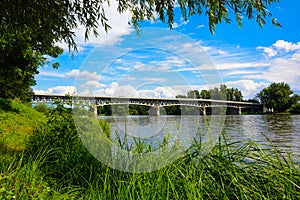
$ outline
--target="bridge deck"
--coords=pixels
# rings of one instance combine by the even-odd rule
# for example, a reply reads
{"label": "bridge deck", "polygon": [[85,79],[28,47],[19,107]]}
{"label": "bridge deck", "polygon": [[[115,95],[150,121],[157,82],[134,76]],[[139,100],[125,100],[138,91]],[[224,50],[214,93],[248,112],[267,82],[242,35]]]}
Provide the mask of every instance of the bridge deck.
{"label": "bridge deck", "polygon": [[159,98],[137,97],[124,97],[94,96],[73,96],[69,97],[62,95],[35,95],[33,98],[33,102],[53,102],[57,99],[62,101],[66,101],[71,98],[73,102],[79,102],[91,104],[101,105],[124,104],[146,105],[147,106],[166,106],[181,105],[192,106],[205,107],[222,107],[226,106],[228,107],[257,108],[261,108],[262,106],[261,104],[257,104],[248,102],[243,102],[223,100],[207,99],[201,99],[179,98]]}

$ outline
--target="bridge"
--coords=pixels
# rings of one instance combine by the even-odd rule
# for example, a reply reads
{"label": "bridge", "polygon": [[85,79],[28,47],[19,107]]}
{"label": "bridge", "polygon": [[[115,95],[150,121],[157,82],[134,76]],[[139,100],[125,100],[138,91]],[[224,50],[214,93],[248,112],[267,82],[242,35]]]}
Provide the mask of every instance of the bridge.
{"label": "bridge", "polygon": [[233,101],[206,99],[175,98],[154,98],[132,97],[107,97],[77,96],[50,95],[34,95],[31,103],[53,103],[56,101],[63,103],[70,102],[74,105],[80,105],[89,106],[94,108],[94,113],[97,114],[97,106],[114,105],[135,105],[146,106],[150,107],[149,114],[153,116],[157,116],[160,115],[160,108],[168,106],[188,106],[195,107],[195,114],[200,114],[199,109],[201,110],[203,115],[206,115],[207,108],[230,108],[230,114],[238,114],[240,115],[243,108],[249,108],[253,110],[256,110],[261,112],[265,110],[263,105],[254,103]]}

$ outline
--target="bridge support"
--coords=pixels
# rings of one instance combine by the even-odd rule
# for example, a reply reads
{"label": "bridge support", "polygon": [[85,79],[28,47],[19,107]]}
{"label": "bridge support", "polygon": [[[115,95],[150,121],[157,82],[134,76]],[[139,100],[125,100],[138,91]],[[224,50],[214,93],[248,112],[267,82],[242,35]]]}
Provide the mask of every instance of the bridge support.
{"label": "bridge support", "polygon": [[262,112],[265,113],[269,110],[268,109],[266,105],[263,105]]}
{"label": "bridge support", "polygon": [[97,105],[95,104],[93,105],[94,111],[95,116],[98,116],[97,109]]}
{"label": "bridge support", "polygon": [[202,112],[203,116],[206,116],[206,107],[205,106],[202,108]]}
{"label": "bridge support", "polygon": [[160,107],[158,106],[154,106],[156,107],[150,107],[149,114],[151,116],[160,116]]}

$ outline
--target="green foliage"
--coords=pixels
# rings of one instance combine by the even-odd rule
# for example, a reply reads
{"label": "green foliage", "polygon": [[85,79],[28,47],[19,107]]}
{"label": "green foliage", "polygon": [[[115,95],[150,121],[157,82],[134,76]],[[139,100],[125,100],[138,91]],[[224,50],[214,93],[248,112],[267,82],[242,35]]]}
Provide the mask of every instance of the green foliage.
{"label": "green foliage", "polygon": [[[272,3],[280,1],[278,0],[257,1],[239,0],[218,0],[214,1],[206,0],[197,1],[181,0],[176,5],[174,0],[161,1],[157,0],[137,1],[130,0],[132,1],[120,1],[120,10],[123,11],[128,9],[131,10],[132,16],[132,23],[134,27],[138,28],[138,23],[143,20],[148,19],[156,20],[155,15],[157,13],[161,21],[162,21],[168,24],[171,29],[174,22],[174,8],[179,4],[183,18],[186,20],[191,16],[196,15],[203,15],[207,16],[209,24],[209,30],[214,34],[215,27],[219,24],[224,22],[229,24],[232,20],[232,16],[234,16],[233,20],[237,20],[238,26],[242,27],[242,18],[254,19],[255,17],[257,23],[261,27],[266,24],[265,19],[269,17],[272,19],[272,24],[276,26],[281,26],[272,15],[266,6],[268,6]],[[234,15],[230,15],[231,12]]]}
{"label": "green foliage", "polygon": [[300,114],[300,103],[296,103],[292,104],[291,108],[289,110],[290,113],[293,114]]}
{"label": "green foliage", "polygon": [[200,94],[198,90],[191,90],[187,92],[187,97],[189,98],[196,99],[200,99]]}
{"label": "green foliage", "polygon": [[98,114],[104,114],[106,116],[111,116],[112,114],[111,106],[109,105],[106,105],[102,106],[98,106],[97,108]]}
{"label": "green foliage", "polygon": [[97,108],[98,110],[98,114],[102,114],[106,116],[117,115],[121,116],[130,115],[149,115],[149,106],[135,105],[112,105],[114,106],[108,105],[104,105],[106,106],[98,106]]}
{"label": "green foliage", "polygon": [[167,115],[181,115],[181,107],[179,106],[169,106],[165,107],[165,108]]}
{"label": "green foliage", "polygon": [[187,96],[183,95],[176,95],[176,98],[189,98]]}
{"label": "green foliage", "polygon": [[46,121],[44,115],[31,108],[31,106],[22,104],[19,100],[8,100],[0,98],[0,152],[4,151],[5,152],[11,152],[20,151],[24,149],[26,140],[33,130],[37,130],[44,126]]}
{"label": "green foliage", "polygon": [[[235,88],[228,88],[225,84],[221,84],[220,87],[220,88],[215,87],[214,89],[207,90],[205,89],[200,92],[197,90],[191,90],[187,92],[187,98],[200,99],[200,98],[205,99],[215,99],[222,100],[237,101],[241,101],[243,100],[243,96],[241,91],[239,89]],[[179,98],[180,94],[176,97]]]}
{"label": "green foliage", "polygon": [[202,97],[200,98],[206,99],[210,99],[211,97],[210,98],[210,94],[209,90],[201,90],[200,96]]}
{"label": "green foliage", "polygon": [[260,100],[261,103],[265,105],[269,108],[273,108],[275,112],[283,112],[287,110],[287,109],[291,107],[292,103],[290,95],[294,93],[293,92],[290,87],[287,83],[282,82],[280,83],[274,83],[270,84],[267,88],[265,88],[258,93],[257,96]]}
{"label": "green foliage", "polygon": [[[42,149],[49,151],[49,154],[45,160],[45,163],[42,165],[43,173],[48,174],[50,178],[54,178],[60,180],[61,184],[66,186],[74,184],[82,186],[87,186],[89,182],[101,168],[101,166],[97,160],[88,152],[82,143],[75,126],[72,110],[59,105],[55,109],[51,109],[47,114],[47,124],[43,130],[38,130],[32,134],[27,143],[26,155],[29,157]],[[110,139],[110,127],[105,121],[98,121],[106,136]]]}
{"label": "green foliage", "polygon": [[40,103],[40,104],[34,106],[34,109],[38,111],[39,112],[43,113],[47,113],[50,109],[51,108],[48,108],[46,104],[44,104]]}
{"label": "green foliage", "polygon": [[[108,0],[83,1],[59,0],[45,1],[3,0],[0,3],[0,17],[1,21],[0,26],[0,97],[12,99],[16,97],[25,102],[30,101],[33,95],[31,86],[35,85],[34,77],[38,72],[39,67],[49,62],[47,55],[51,57],[56,57],[62,54],[63,49],[56,45],[59,41],[67,44],[70,50],[77,50],[77,46],[74,40],[74,29],[82,25],[85,29],[85,39],[89,38],[91,34],[97,36],[99,34],[97,30],[99,26],[103,27],[106,32],[110,29],[104,10],[105,3],[110,4]],[[190,16],[203,14],[207,16],[209,21],[209,28],[212,33],[214,32],[216,25],[223,22],[229,23],[231,20],[229,13],[234,13],[239,26],[243,25],[241,19],[245,16],[249,19],[256,18],[256,22],[261,26],[265,24],[265,18],[272,17],[272,23],[276,26],[281,26],[272,16],[266,7],[275,2],[279,2],[279,0],[256,1],[236,0],[223,1],[225,0],[211,1],[206,0],[198,1],[194,1],[180,0],[176,5],[174,0],[162,1],[157,0],[137,1],[133,0],[127,1],[122,0],[118,2],[118,12],[122,13],[129,10],[132,15],[130,20],[137,31],[139,22],[149,19],[156,20],[156,14],[158,14],[160,20],[167,23],[171,29],[174,22],[174,9],[178,3],[183,17],[186,21]],[[53,68],[58,68],[60,63],[53,63]]]}
{"label": "green foliage", "polygon": [[[298,164],[293,162],[289,155],[281,153],[275,148],[264,150],[251,141],[232,142],[227,139],[227,134],[223,132],[218,144],[205,157],[201,156],[204,148],[200,137],[194,141],[193,145],[186,151],[184,155],[169,165],[161,169],[146,173],[132,173],[115,170],[100,163],[87,151],[80,141],[75,129],[74,121],[70,110],[59,105],[57,109],[54,109],[47,113],[47,124],[41,129],[32,134],[28,143],[28,148],[25,153],[20,153],[9,156],[4,152],[0,152],[0,199],[150,199],[276,199],[297,199],[300,195],[300,173]],[[16,115],[23,115],[21,111],[26,110],[31,113],[25,114],[32,117],[42,115],[33,109],[11,100],[11,110],[1,110],[1,115],[12,112]],[[147,152],[156,147],[135,141],[139,152]],[[104,122],[99,122],[103,130],[109,131],[109,125]],[[123,144],[125,149],[130,144]],[[19,110],[19,113],[12,110]]]}
{"label": "green foliage", "polygon": [[129,109],[131,113],[136,114],[135,110],[136,112],[137,110],[137,114],[140,115],[149,115],[149,108],[150,110],[149,106],[132,105],[129,105]]}
{"label": "green foliage", "polygon": [[68,188],[68,191],[64,191],[64,188],[59,188],[51,187],[51,184],[48,183],[43,172],[41,168],[45,163],[45,158],[49,157],[49,152],[43,151],[41,147],[40,151],[35,154],[28,157],[28,159],[24,159],[23,153],[17,154],[11,157],[7,157],[1,158],[0,169],[0,200],[27,199],[45,199],[49,200],[64,199],[75,199],[75,197],[79,195],[78,189],[74,188]]}

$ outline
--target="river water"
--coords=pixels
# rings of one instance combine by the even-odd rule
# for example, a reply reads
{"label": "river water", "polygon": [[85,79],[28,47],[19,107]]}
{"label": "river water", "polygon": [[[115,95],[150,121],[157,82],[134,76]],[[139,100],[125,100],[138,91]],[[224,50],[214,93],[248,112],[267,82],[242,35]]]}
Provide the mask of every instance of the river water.
{"label": "river water", "polygon": [[[206,133],[208,129],[219,132],[219,129],[226,133],[231,142],[236,141],[246,141],[250,140],[254,141],[259,145],[264,148],[274,145],[281,151],[285,152],[289,152],[299,160],[300,160],[300,115],[229,115],[216,117],[206,116],[208,117],[198,116],[179,116],[163,115],[161,116],[128,116],[124,117],[118,116],[102,116],[98,118],[105,120],[111,124],[111,134],[114,139],[117,133],[122,138],[126,133],[129,138],[128,142],[132,142],[134,137],[135,138],[154,140],[161,141],[168,132],[170,136],[176,135],[177,139],[184,140],[190,136],[196,136],[196,132]],[[216,129],[213,127],[219,127]],[[270,140],[269,142],[266,137]]]}

